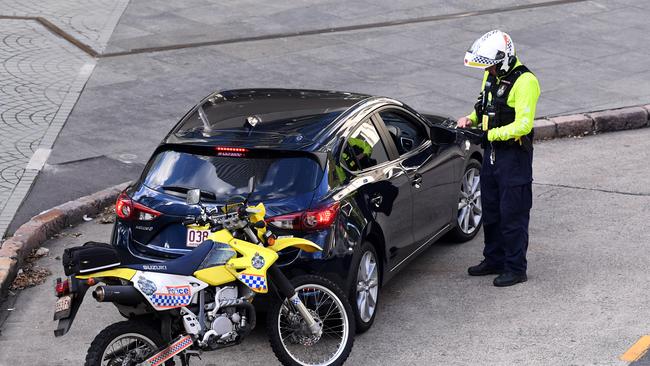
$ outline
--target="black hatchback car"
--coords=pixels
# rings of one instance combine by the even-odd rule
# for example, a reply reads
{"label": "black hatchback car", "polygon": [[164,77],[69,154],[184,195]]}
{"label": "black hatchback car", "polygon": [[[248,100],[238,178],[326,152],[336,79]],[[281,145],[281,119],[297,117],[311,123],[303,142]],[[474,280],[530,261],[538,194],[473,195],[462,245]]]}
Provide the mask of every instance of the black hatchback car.
{"label": "black hatchback car", "polygon": [[367,330],[375,319],[380,287],[412,258],[445,234],[461,241],[472,239],[481,226],[480,175],[482,152],[471,132],[455,130],[452,121],[440,116],[422,115],[397,100],[353,93],[308,90],[258,89],[221,91],[211,94],[188,112],[158,146],[139,179],[123,192],[116,203],[117,216],[111,242],[132,262],[154,262],[178,257],[198,246],[208,233],[187,228],[181,223],[185,216],[197,213],[198,208],[186,205],[185,198],[188,189],[199,188],[205,206],[220,207],[232,196],[247,194],[249,179],[254,176],[256,189],[251,198],[252,203],[262,202],[266,205],[268,227],[279,236],[300,236],[319,244],[325,250],[315,254],[297,250],[284,254],[279,261],[287,275],[318,272],[336,282],[349,293],[360,331]]}

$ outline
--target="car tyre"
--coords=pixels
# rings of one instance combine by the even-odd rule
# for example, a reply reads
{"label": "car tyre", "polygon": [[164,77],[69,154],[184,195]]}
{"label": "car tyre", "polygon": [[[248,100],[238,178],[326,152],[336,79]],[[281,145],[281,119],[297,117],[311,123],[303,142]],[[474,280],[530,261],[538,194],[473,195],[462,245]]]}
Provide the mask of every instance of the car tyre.
{"label": "car tyre", "polygon": [[481,163],[475,159],[471,159],[465,168],[461,181],[458,199],[458,208],[454,227],[447,236],[448,239],[455,242],[466,242],[474,238],[480,230],[483,221],[482,216],[481,191],[480,182]]}
{"label": "car tyre", "polygon": [[350,302],[352,306],[356,321],[356,328],[357,334],[363,333],[370,329],[375,319],[380,295],[379,287],[380,283],[380,265],[375,247],[369,242],[364,242],[361,247],[360,254],[356,259],[352,267],[351,275],[356,276],[356,281],[354,281],[350,287]]}

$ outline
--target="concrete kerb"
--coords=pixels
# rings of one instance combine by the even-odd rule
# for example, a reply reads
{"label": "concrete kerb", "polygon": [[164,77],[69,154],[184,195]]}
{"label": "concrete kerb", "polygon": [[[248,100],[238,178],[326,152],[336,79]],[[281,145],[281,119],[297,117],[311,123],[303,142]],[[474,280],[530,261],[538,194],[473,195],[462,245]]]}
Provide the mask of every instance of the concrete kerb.
{"label": "concrete kerb", "polygon": [[61,204],[34,217],[29,221],[18,228],[12,237],[4,241],[0,249],[0,299],[4,298],[24,260],[31,251],[38,247],[55,234],[67,227],[82,221],[84,215],[93,215],[99,213],[105,207],[114,202],[119,194],[129,185],[128,181],[81,198]]}
{"label": "concrete kerb", "polygon": [[579,114],[560,116],[538,119],[534,121],[535,131],[535,140],[546,140],[555,138],[570,137],[575,137],[611,131],[633,129],[645,127],[650,127],[650,105],[637,106]]}
{"label": "concrete kerb", "polygon": [[[49,238],[66,227],[80,222],[84,215],[92,215],[98,213],[106,206],[114,202],[118,195],[128,184],[127,182],[63,204],[37,215],[18,229],[13,236],[5,241],[0,248],[0,298],[4,297],[24,259],[31,250],[38,247]],[[610,131],[650,127],[650,104],[642,106],[638,106],[579,114],[538,119],[534,121],[535,131],[535,140],[546,140],[565,137],[574,137]]]}

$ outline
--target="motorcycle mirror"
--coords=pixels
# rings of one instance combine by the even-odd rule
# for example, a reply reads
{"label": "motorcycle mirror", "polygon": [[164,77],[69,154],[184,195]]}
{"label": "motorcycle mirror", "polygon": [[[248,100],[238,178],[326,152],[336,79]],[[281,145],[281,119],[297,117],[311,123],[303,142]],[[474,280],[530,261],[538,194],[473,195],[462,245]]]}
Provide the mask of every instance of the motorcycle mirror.
{"label": "motorcycle mirror", "polygon": [[248,183],[248,187],[249,193],[244,202],[245,206],[247,204],[255,189],[255,176],[251,176]]}
{"label": "motorcycle mirror", "polygon": [[249,180],[248,185],[249,194],[253,193],[255,189],[255,176],[251,176]]}
{"label": "motorcycle mirror", "polygon": [[200,197],[201,193],[200,189],[191,189],[187,191],[186,198],[186,203],[189,205],[195,205],[200,203]]}

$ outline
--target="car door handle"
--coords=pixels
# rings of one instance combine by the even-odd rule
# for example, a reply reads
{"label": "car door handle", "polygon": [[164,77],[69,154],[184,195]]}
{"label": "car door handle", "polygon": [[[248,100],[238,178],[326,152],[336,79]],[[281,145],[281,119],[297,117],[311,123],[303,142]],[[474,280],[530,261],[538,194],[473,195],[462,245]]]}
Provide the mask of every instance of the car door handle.
{"label": "car door handle", "polygon": [[423,180],[422,175],[418,174],[415,174],[412,180],[412,185],[416,188],[420,188]]}
{"label": "car door handle", "polygon": [[374,194],[370,200],[370,201],[374,206],[378,208],[380,207],[383,200],[383,197],[379,194]]}

